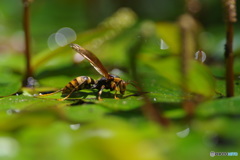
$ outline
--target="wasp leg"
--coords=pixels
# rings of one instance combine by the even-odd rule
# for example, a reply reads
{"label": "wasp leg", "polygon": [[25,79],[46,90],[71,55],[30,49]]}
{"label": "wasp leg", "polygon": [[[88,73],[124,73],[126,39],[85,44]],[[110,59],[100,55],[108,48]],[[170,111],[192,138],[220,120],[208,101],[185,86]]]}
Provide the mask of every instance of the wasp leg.
{"label": "wasp leg", "polygon": [[54,94],[62,91],[62,89],[58,90],[54,92],[46,94],[41,94],[41,93],[37,96],[46,96],[53,95]]}
{"label": "wasp leg", "polygon": [[101,97],[102,92],[105,87],[105,85],[102,85],[101,88],[98,93],[98,100],[101,101],[102,100]]}
{"label": "wasp leg", "polygon": [[116,90],[114,95],[114,99],[119,99],[117,96],[117,91],[119,90]]}
{"label": "wasp leg", "polygon": [[75,91],[76,91],[76,88],[75,88],[65,97],[60,99],[56,99],[59,101],[63,101],[68,98],[69,98],[70,95]]}

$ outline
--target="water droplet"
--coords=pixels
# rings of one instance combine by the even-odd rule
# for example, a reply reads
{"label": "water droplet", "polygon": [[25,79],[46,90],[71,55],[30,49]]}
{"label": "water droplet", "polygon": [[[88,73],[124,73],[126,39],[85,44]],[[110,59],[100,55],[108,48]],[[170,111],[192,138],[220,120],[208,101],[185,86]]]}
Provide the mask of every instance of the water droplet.
{"label": "water droplet", "polygon": [[[23,99],[19,100],[19,102],[23,102],[28,101],[26,99]],[[32,95],[31,94],[31,96],[32,96]]]}
{"label": "water droplet", "polygon": [[32,97],[33,95],[26,91],[24,91],[23,94],[25,96]]}
{"label": "water droplet", "polygon": [[198,61],[203,63],[206,59],[206,53],[201,50],[200,50],[196,52],[195,55],[195,59],[198,60]]}
{"label": "water droplet", "polygon": [[9,109],[5,112],[9,115],[16,114],[16,113],[20,113],[21,110],[19,109]]}
{"label": "water droplet", "polygon": [[163,39],[161,39],[160,42],[160,48],[161,50],[165,50],[169,48],[169,47]]}
{"label": "water droplet", "polygon": [[187,137],[189,135],[190,129],[191,128],[187,128],[182,131],[176,133],[178,137],[183,138]]}
{"label": "water droplet", "polygon": [[37,80],[32,77],[28,77],[27,80],[27,87],[34,87],[39,85],[37,81]]}
{"label": "water droplet", "polygon": [[6,157],[14,157],[17,153],[19,149],[19,145],[17,141],[14,139],[10,137],[0,137],[0,159],[4,157],[7,159]]}
{"label": "water droplet", "polygon": [[153,101],[156,101],[158,99],[154,98],[153,97]]}
{"label": "water droplet", "polygon": [[70,127],[72,130],[78,130],[80,128],[80,124],[71,124]]}

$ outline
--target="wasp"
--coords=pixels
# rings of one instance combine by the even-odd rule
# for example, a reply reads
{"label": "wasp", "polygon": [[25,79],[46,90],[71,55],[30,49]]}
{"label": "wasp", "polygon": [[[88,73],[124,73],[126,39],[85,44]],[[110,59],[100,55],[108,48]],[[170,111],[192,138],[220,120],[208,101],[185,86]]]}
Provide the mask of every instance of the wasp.
{"label": "wasp", "polygon": [[104,89],[108,89],[111,91],[115,91],[114,97],[115,99],[119,99],[117,96],[118,91],[123,96],[126,90],[126,86],[133,83],[127,82],[123,80],[119,77],[108,73],[108,72],[99,59],[91,52],[85,49],[77,44],[70,44],[70,47],[85,58],[95,69],[99,74],[103,76],[103,77],[98,80],[95,80],[90,77],[86,76],[80,76],[76,78],[71,81],[63,88],[55,92],[49,94],[45,94],[43,95],[48,95],[53,94],[57,92],[62,92],[62,95],[67,95],[63,98],[58,100],[62,101],[70,97],[73,92],[84,89],[96,89],[98,90],[98,94],[97,99],[102,101],[101,96],[102,92]]}

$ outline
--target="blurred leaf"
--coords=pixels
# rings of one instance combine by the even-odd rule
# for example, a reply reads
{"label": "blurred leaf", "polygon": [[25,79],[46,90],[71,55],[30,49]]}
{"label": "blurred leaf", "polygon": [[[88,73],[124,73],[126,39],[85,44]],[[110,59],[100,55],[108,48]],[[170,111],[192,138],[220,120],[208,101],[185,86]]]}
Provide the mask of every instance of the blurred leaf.
{"label": "blurred leaf", "polygon": [[[17,152],[11,156],[15,159],[22,160],[34,159],[36,157],[43,159],[49,159],[47,158],[63,160],[67,158],[76,159],[107,160],[105,159],[117,160],[120,158],[126,160],[136,159],[141,160],[161,160],[165,159],[163,155],[152,141],[152,137],[155,136],[158,131],[154,126],[146,125],[149,131],[142,130],[140,132],[123,120],[115,118],[108,119],[97,121],[89,125],[79,125],[75,129],[72,124],[60,123],[53,123],[45,127],[39,125],[28,127],[20,132],[16,132],[17,136],[15,140],[18,145],[21,145],[21,148],[17,148]],[[39,147],[43,148],[40,152]]]}
{"label": "blurred leaf", "polygon": [[[20,110],[12,109],[7,110],[7,112],[8,116],[2,117],[2,119],[0,123],[0,130],[3,131],[12,131],[25,128],[25,127],[34,126],[45,126],[50,124],[54,121],[62,119],[63,121],[64,117],[62,113],[61,113],[60,109],[53,106],[48,106],[48,104],[45,105],[48,107],[44,108],[43,107],[37,108],[24,109]],[[35,104],[35,107],[39,107],[39,104]]]}
{"label": "blurred leaf", "polygon": [[63,103],[64,104],[68,104],[68,102],[61,102],[61,103],[53,99],[45,98],[47,99],[33,97],[32,95],[24,96],[26,95],[15,95],[17,96],[13,96],[5,97],[0,99],[0,104],[2,107],[1,106],[0,110],[17,109],[22,109],[30,107],[36,106],[40,107],[42,106],[43,108],[45,104],[47,106],[51,105],[50,106],[55,104],[59,104]]}
{"label": "blurred leaf", "polygon": [[237,115],[237,117],[240,113],[240,109],[239,107],[240,101],[240,97],[231,97],[233,98],[228,98],[218,99],[206,102],[199,105],[197,111],[198,115],[202,116],[206,117],[204,116],[210,117],[208,116],[226,115]]}
{"label": "blurred leaf", "polygon": [[[222,79],[216,79],[216,92],[218,95],[218,96],[222,97],[226,95],[226,81]],[[234,94],[235,96],[239,96],[240,94],[240,89],[239,84],[240,86],[239,80],[235,80],[234,83]]]}
{"label": "blurred leaf", "polygon": [[21,54],[12,54],[4,53],[6,54],[1,54],[0,57],[1,57],[0,60],[0,67],[1,75],[7,75],[16,74],[16,76],[18,72],[18,74],[23,73],[25,65],[24,62],[25,60],[23,55]]}
{"label": "blurred leaf", "polygon": [[14,73],[10,68],[6,67],[1,67],[0,70],[1,77],[0,82],[0,96],[8,96],[15,93],[20,90],[22,84],[21,83],[21,76]]}
{"label": "blurred leaf", "polygon": [[213,97],[211,96],[215,95],[215,80],[213,76],[206,66],[194,60],[190,63],[191,67],[189,75],[188,86],[191,92],[197,93],[203,95],[207,97]]}
{"label": "blurred leaf", "polygon": [[76,121],[85,121],[89,122],[97,121],[104,118],[106,114],[112,112],[109,108],[103,107],[97,104],[91,103],[88,104],[76,105],[74,105],[70,106],[66,108],[65,107],[65,111],[68,117],[69,118]]}
{"label": "blurred leaf", "polygon": [[20,81],[16,81],[18,82],[6,83],[0,83],[0,91],[1,89],[0,93],[0,97],[3,96],[8,96],[15,93],[20,90],[21,86],[22,85]]}
{"label": "blurred leaf", "polygon": [[[120,120],[111,117],[111,121],[107,120],[108,119],[94,123],[86,128],[85,134],[87,138],[85,143],[92,145],[95,150],[95,153],[102,153],[101,159],[119,159],[120,156],[121,159],[130,160],[134,159],[143,160],[147,159],[152,160],[158,160],[165,159],[151,143],[148,142],[151,142],[145,139],[141,132],[136,132],[136,130],[129,125]],[[124,155],[121,153],[125,153]]]}

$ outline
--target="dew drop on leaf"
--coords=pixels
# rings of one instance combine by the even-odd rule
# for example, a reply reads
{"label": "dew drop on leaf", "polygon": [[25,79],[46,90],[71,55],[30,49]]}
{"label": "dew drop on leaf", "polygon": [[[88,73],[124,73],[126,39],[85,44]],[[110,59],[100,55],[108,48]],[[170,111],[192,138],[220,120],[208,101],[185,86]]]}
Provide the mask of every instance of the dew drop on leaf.
{"label": "dew drop on leaf", "polygon": [[12,114],[18,113],[22,110],[16,109],[9,109],[5,112],[9,115],[13,115]]}
{"label": "dew drop on leaf", "polygon": [[169,48],[169,47],[163,39],[161,39],[160,42],[160,48],[161,50],[165,50]]}
{"label": "dew drop on leaf", "polygon": [[195,55],[195,59],[198,60],[198,61],[203,63],[206,59],[206,53],[201,50],[200,50],[196,52]]}
{"label": "dew drop on leaf", "polygon": [[178,137],[183,138],[187,137],[189,135],[190,129],[191,128],[187,128],[181,131],[176,133]]}
{"label": "dew drop on leaf", "polygon": [[32,77],[28,77],[27,80],[27,87],[34,87],[39,86],[39,84],[37,80]]}
{"label": "dew drop on leaf", "polygon": [[80,128],[80,124],[71,124],[70,127],[72,130],[78,130]]}

